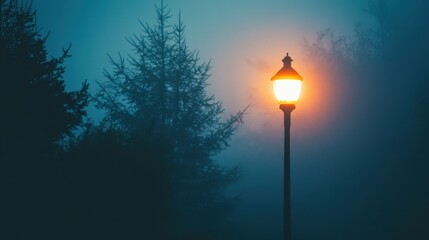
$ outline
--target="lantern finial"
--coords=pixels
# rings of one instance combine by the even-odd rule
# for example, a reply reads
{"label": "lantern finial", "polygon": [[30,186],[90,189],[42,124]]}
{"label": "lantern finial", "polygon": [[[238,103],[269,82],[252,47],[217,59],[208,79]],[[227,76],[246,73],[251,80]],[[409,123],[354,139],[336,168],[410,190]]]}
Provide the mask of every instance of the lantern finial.
{"label": "lantern finial", "polygon": [[285,58],[284,56],[284,59],[281,61],[284,63],[284,67],[291,67],[291,62],[293,61],[289,55],[288,56],[288,52]]}

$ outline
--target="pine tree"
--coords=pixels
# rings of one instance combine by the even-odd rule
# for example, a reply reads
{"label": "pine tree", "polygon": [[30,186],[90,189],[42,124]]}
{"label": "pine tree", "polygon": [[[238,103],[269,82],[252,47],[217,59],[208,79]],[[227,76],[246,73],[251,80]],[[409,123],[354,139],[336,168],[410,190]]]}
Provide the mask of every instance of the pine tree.
{"label": "pine tree", "polygon": [[54,167],[53,156],[57,153],[60,146],[59,142],[79,125],[84,115],[88,99],[87,90],[88,86],[85,82],[81,90],[70,92],[66,91],[63,76],[65,70],[64,61],[69,55],[69,47],[60,57],[54,58],[48,57],[48,53],[45,47],[47,37],[42,37],[36,26],[35,11],[31,9],[31,4],[22,2],[18,0],[0,0],[0,188],[2,192],[2,203],[0,207],[0,238],[5,239],[48,238],[49,232],[46,226],[51,226],[54,212],[51,206],[56,203],[53,192],[55,183],[53,176]]}
{"label": "pine tree", "polygon": [[61,161],[64,165],[60,180],[62,189],[60,214],[56,228],[59,233],[59,239],[172,239],[171,216],[169,205],[170,185],[170,170],[166,162],[168,151],[164,150],[165,146],[154,143],[149,139],[143,139],[136,136],[131,137],[124,132],[116,129],[106,128],[100,125],[96,126],[88,124],[80,135],[72,139],[66,151],[61,156]]}
{"label": "pine tree", "polygon": [[222,216],[231,209],[235,201],[224,196],[222,192],[225,186],[237,179],[239,172],[238,168],[226,169],[215,162],[212,157],[228,146],[228,142],[242,121],[244,110],[223,121],[222,119],[224,111],[222,104],[206,92],[211,66],[210,62],[201,62],[197,52],[189,49],[186,43],[185,27],[180,17],[177,24],[170,25],[171,13],[163,3],[157,10],[157,23],[153,26],[141,23],[144,33],[127,39],[134,49],[134,54],[126,59],[121,56],[116,60],[109,56],[114,71],[105,71],[106,81],[100,84],[100,90],[95,98],[98,107],[106,112],[105,123],[132,134],[138,134],[144,137],[170,146],[170,163],[174,171],[172,183],[172,196],[173,210],[178,222],[184,225],[192,225],[201,232],[211,232],[222,220]]}
{"label": "pine tree", "polygon": [[63,52],[62,56],[55,58],[49,58],[45,46],[47,37],[42,37],[35,24],[35,14],[29,3],[22,3],[18,0],[0,1],[0,73],[1,79],[0,110],[1,145],[4,153],[7,149],[19,150],[22,146],[28,147],[32,146],[36,149],[46,149],[65,135],[70,133],[81,121],[85,113],[88,98],[87,91],[88,86],[85,82],[81,90],[73,92],[66,92],[63,76],[65,69],[63,64],[65,59],[70,56],[69,51],[70,47]]}

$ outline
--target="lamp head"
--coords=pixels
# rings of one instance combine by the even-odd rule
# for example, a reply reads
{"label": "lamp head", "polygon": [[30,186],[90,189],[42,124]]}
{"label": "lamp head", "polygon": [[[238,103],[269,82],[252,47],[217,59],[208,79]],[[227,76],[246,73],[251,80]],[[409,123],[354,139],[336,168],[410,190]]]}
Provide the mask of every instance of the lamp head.
{"label": "lamp head", "polygon": [[273,86],[276,98],[279,104],[296,104],[300,97],[301,87],[303,79],[291,66],[292,59],[287,53],[286,57],[282,60],[284,65],[271,79],[273,82]]}

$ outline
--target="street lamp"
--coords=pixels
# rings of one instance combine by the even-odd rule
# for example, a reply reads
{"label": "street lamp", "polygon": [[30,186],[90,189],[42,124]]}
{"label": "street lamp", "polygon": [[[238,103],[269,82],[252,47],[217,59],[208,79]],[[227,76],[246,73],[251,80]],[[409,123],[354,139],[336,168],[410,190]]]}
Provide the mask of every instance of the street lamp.
{"label": "street lamp", "polygon": [[292,58],[287,54],[283,61],[284,65],[272,78],[274,91],[277,101],[280,105],[280,109],[284,112],[284,234],[285,240],[291,240],[291,216],[290,181],[290,135],[291,113],[295,108],[295,105],[300,97],[301,87],[303,79],[291,66]]}

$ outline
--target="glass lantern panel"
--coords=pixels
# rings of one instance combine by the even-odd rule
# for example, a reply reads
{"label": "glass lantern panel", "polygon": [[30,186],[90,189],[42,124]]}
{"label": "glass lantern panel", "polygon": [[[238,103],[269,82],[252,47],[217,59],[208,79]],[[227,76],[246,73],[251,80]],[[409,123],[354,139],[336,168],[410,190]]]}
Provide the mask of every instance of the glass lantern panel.
{"label": "glass lantern panel", "polygon": [[273,81],[274,92],[277,100],[279,104],[296,104],[300,96],[301,90],[302,81],[301,80],[289,79],[278,79]]}

